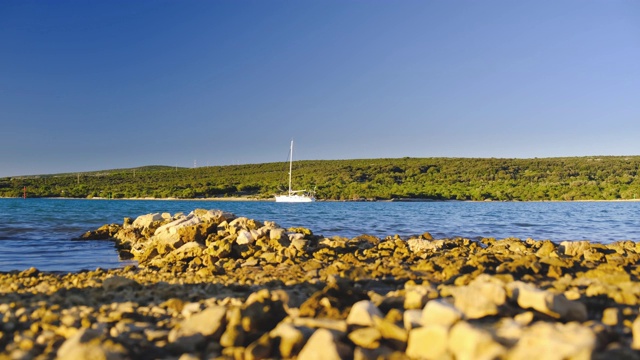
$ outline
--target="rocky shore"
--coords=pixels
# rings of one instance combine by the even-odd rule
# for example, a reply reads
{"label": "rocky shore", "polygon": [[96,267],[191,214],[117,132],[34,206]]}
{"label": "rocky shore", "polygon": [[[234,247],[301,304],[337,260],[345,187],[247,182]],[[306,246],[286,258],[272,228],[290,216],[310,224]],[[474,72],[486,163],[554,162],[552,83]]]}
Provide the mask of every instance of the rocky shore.
{"label": "rocky shore", "polygon": [[81,236],[85,240],[114,241],[122,257],[138,260],[138,267],[63,274],[42,273],[35,269],[0,274],[0,359],[255,359],[278,358],[324,359],[585,359],[640,358],[639,273],[640,245],[631,241],[608,244],[507,239],[434,239],[427,233],[407,239],[362,235],[351,239],[322,237],[305,228],[283,228],[272,222],[244,218],[216,210],[196,210],[189,214],[149,214],[102,227]]}

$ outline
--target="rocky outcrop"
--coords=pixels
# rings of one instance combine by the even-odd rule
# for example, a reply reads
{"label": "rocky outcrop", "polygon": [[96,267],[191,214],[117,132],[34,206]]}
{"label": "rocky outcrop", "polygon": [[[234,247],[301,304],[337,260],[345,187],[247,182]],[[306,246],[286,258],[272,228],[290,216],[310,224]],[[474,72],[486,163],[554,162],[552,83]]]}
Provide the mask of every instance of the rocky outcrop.
{"label": "rocky outcrop", "polygon": [[364,235],[352,239],[324,237],[302,227],[285,229],[272,222],[249,219],[214,210],[196,210],[189,214],[151,214],[125,220],[122,225],[110,224],[82,236],[88,239],[114,239],[122,256],[136,259],[140,266],[66,274],[48,274],[33,269],[0,275],[0,358],[77,358],[96,356],[103,358],[230,358],[253,359],[276,358],[425,358],[515,359],[526,358],[637,358],[640,345],[640,315],[638,310],[640,245],[630,242],[607,244],[539,241],[511,239],[433,239],[426,234],[403,240],[397,236],[381,239]]}

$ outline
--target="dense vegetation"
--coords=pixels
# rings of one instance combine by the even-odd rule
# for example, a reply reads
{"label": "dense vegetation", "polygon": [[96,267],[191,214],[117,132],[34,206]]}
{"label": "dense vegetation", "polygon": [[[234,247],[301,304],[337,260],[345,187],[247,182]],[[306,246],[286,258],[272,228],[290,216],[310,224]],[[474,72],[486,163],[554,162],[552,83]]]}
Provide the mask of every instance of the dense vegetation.
{"label": "dense vegetation", "polygon": [[[590,157],[522,159],[419,158],[303,161],[294,162],[294,188],[316,189],[318,198],[332,200],[393,199],[486,200],[574,200],[597,199],[633,199],[640,194],[640,156],[627,157]],[[26,185],[27,197],[136,198],[199,198],[241,196],[268,198],[287,189],[288,162],[244,165],[205,167],[188,169],[162,166],[155,166],[97,172],[0,178],[0,197],[20,197]]]}

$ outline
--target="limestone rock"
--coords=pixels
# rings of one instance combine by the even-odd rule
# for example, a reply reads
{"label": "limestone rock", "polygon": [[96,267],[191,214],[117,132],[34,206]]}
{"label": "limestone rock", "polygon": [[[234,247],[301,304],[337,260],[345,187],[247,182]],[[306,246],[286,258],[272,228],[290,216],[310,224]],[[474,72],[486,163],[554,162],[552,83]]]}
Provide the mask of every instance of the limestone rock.
{"label": "limestone rock", "polygon": [[516,281],[507,285],[512,294],[512,297],[518,304],[521,308],[526,309],[530,308],[553,317],[569,321],[584,321],[587,317],[587,310],[585,305],[578,301],[570,301],[562,294],[556,294],[549,291],[543,290],[522,282]]}
{"label": "limestone rock", "polygon": [[[286,239],[288,243],[288,236],[285,237],[285,229],[281,228],[271,228],[269,231],[269,236],[270,240],[275,240],[277,241],[286,238]],[[284,244],[283,244],[283,246],[289,246]]]}
{"label": "limestone rock", "polygon": [[574,359],[590,359],[593,351],[596,345],[596,336],[590,328],[579,324],[575,322],[571,322],[566,324],[556,323],[537,322],[525,329],[522,336],[515,346],[508,354],[508,359],[547,359],[551,360]]}
{"label": "limestone rock", "polygon": [[449,302],[444,299],[435,299],[437,300],[432,300],[427,303],[421,313],[421,322],[424,326],[431,325],[441,325],[447,327],[447,328],[453,325],[463,317],[463,313]]}
{"label": "limestone rock", "polygon": [[612,308],[607,308],[603,311],[602,322],[603,324],[611,326],[615,326],[618,325],[620,317],[620,312],[618,308],[610,307]]}
{"label": "limestone rock", "polygon": [[237,244],[241,245],[245,245],[254,243],[255,241],[256,240],[251,232],[246,230],[240,230],[238,234],[236,241]]}
{"label": "limestone rock", "polygon": [[406,241],[408,246],[413,253],[419,254],[426,251],[432,251],[440,249],[444,246],[444,240],[427,240],[420,238],[413,238]]}
{"label": "limestone rock", "polygon": [[480,276],[467,286],[456,287],[450,290],[455,300],[455,307],[464,313],[465,317],[469,319],[475,319],[498,314],[498,306],[501,306],[506,300],[506,293],[503,283],[494,279],[489,276]]}
{"label": "limestone rock", "polygon": [[569,256],[578,256],[582,255],[585,251],[590,249],[592,247],[588,241],[564,241],[560,243],[559,250],[560,251]]}
{"label": "limestone rock", "polygon": [[201,256],[203,252],[204,248],[202,245],[196,242],[188,242],[177,249],[173,251],[166,256],[176,260],[182,260],[186,258],[193,258]]}
{"label": "limestone rock", "polygon": [[640,350],[640,316],[639,316],[633,321],[632,325],[632,329],[631,327],[633,337],[633,341],[631,346],[633,349]]}
{"label": "limestone rock", "polygon": [[407,332],[404,328],[397,325],[393,322],[386,318],[373,317],[375,327],[380,333],[382,337],[385,341],[393,346],[398,349],[405,349],[408,336]]}
{"label": "limestone rock", "polygon": [[448,333],[448,326],[436,325],[427,325],[420,328],[412,329],[409,333],[406,355],[412,358],[419,359],[440,359],[447,353]]}
{"label": "limestone rock", "polygon": [[423,314],[423,310],[407,310],[403,312],[403,322],[405,330],[409,331],[415,328],[423,326],[422,318]]}
{"label": "limestone rock", "polygon": [[107,339],[101,331],[90,329],[82,329],[64,342],[57,352],[57,358],[63,360],[96,359],[102,359],[115,360],[128,358],[128,354],[126,350],[122,345]]}
{"label": "limestone rock", "polygon": [[376,328],[368,327],[357,329],[349,333],[348,337],[354,344],[363,348],[370,349],[374,349],[380,347],[380,340],[382,336],[379,330],[376,329]]}
{"label": "limestone rock", "polygon": [[342,320],[323,318],[297,317],[293,319],[293,324],[298,327],[318,328],[322,328],[342,332],[346,332],[348,327],[346,321]]}
{"label": "limestone rock", "polygon": [[159,221],[163,221],[164,219],[160,213],[154,213],[152,214],[148,214],[139,216],[133,221],[132,226],[135,228],[149,228],[152,223]]}
{"label": "limestone rock", "polygon": [[451,353],[457,359],[468,359],[489,360],[501,357],[505,354],[505,348],[494,339],[488,331],[475,327],[464,321],[455,324],[450,331],[448,338],[448,348]]}
{"label": "limestone rock", "polygon": [[354,303],[346,320],[347,325],[354,325],[359,326],[370,327],[375,325],[373,317],[383,318],[384,316],[381,311],[377,308],[375,304],[368,300],[362,300]]}
{"label": "limestone rock", "polygon": [[298,358],[302,359],[319,360],[338,360],[352,357],[351,348],[345,344],[340,339],[340,334],[334,331],[323,329],[317,329],[309,339],[299,354]]}
{"label": "limestone rock", "polygon": [[417,285],[415,286],[411,286],[406,289],[404,305],[404,308],[408,310],[413,309],[421,309],[425,306],[426,302],[430,299],[437,298],[438,294],[437,290],[430,285]]}
{"label": "limestone rock", "polygon": [[196,216],[192,214],[184,217],[181,217],[167,224],[163,225],[156,229],[154,233],[155,236],[166,234],[176,234],[180,228],[197,225],[203,222],[202,220]]}

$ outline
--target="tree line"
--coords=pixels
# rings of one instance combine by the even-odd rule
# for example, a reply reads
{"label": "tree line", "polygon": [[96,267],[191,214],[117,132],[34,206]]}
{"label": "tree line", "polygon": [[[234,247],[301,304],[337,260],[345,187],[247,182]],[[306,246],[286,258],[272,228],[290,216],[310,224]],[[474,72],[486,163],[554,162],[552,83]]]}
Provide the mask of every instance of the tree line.
{"label": "tree line", "polygon": [[[640,195],[640,180],[638,176],[640,156],[609,156],[605,157],[584,157],[524,159],[474,158],[411,158],[295,161],[293,177],[294,188],[315,190],[318,199],[333,200],[388,200],[392,199],[483,200],[600,200],[633,199]],[[21,197],[26,186],[27,197],[118,198],[183,198],[248,197],[268,199],[288,189],[288,162],[192,168],[182,168],[163,166],[152,166],[91,172],[0,178],[0,197]]]}

